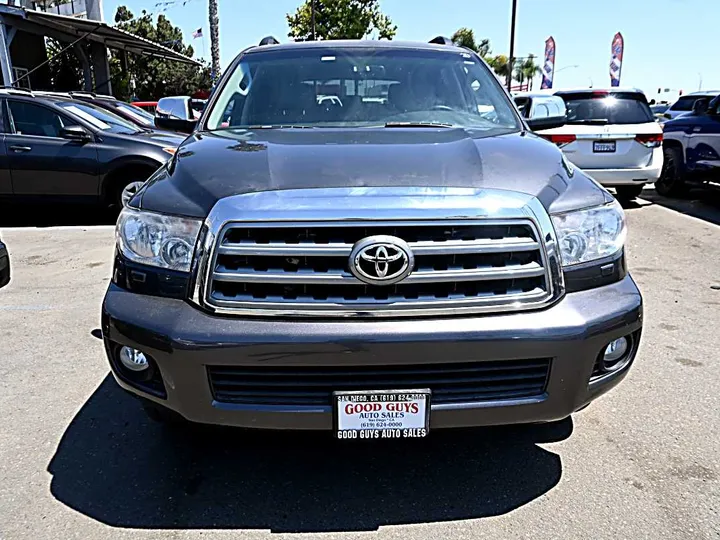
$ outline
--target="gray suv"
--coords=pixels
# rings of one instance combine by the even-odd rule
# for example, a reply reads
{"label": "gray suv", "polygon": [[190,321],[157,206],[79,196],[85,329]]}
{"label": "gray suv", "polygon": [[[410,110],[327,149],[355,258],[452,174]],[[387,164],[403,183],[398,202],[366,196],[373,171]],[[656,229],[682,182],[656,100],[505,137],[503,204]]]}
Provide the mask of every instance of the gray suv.
{"label": "gray suv", "polygon": [[608,192],[568,162],[558,148],[530,131],[562,124],[563,118],[523,119],[491,71],[476,54],[440,38],[428,44],[379,41],[344,41],[279,44],[271,39],[241,52],[224,74],[190,136],[167,163],[133,197],[118,219],[114,274],[102,307],[103,336],[112,371],[121,387],[140,397],[152,418],[270,429],[331,430],[342,439],[423,437],[436,428],[556,421],[567,417],[623,380],[637,354],[642,326],[642,296],[627,271],[624,250],[626,228],[623,210]]}

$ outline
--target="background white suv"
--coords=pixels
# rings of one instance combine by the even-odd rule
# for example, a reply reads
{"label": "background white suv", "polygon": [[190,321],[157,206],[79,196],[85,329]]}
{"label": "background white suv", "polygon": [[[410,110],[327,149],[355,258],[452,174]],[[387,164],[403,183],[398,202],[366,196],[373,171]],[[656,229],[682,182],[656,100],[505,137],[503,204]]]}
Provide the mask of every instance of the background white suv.
{"label": "background white suv", "polygon": [[[662,169],[663,159],[662,143],[663,133],[660,125],[656,122],[642,91],[635,89],[613,89],[604,90],[594,89],[558,90],[551,92],[564,100],[567,111],[567,123],[561,127],[536,132],[558,145],[570,161],[604,186],[615,188],[618,199],[631,199],[639,195],[645,184],[655,182],[659,177]],[[517,94],[513,97],[518,105],[523,100],[532,99],[533,94]]]}

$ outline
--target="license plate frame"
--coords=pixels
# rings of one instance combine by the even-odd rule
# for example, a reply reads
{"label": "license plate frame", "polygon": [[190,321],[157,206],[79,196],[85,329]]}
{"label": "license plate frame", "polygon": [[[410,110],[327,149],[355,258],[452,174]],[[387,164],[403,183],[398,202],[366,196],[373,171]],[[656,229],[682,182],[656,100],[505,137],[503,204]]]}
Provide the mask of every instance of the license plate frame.
{"label": "license plate frame", "polygon": [[[421,389],[362,390],[358,391],[336,391],[332,393],[333,430],[335,438],[352,440],[357,439],[370,439],[425,438],[429,433],[431,402],[431,390],[427,388]],[[365,427],[349,427],[348,415],[340,410],[341,406],[349,403],[371,404],[379,404],[383,409],[366,412],[379,413],[395,413],[403,411],[387,411],[387,404],[410,403],[418,403],[418,412],[412,415],[409,420],[405,418],[369,418],[365,419],[369,426]],[[377,409],[377,405],[373,405],[373,409]]]}
{"label": "license plate frame", "polygon": [[616,141],[612,140],[610,141],[593,141],[593,153],[616,153]]}

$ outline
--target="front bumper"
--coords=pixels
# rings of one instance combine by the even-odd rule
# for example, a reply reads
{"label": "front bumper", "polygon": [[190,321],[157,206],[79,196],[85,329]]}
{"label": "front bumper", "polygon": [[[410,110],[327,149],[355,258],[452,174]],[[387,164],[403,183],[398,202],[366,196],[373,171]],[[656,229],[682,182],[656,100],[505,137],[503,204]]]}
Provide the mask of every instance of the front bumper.
{"label": "front bumper", "polygon": [[167,397],[148,394],[128,383],[113,366],[114,377],[123,388],[174,410],[193,422],[275,429],[332,429],[333,418],[330,406],[278,406],[218,403],[213,398],[205,366],[341,366],[498,361],[544,357],[553,359],[544,394],[529,398],[431,405],[430,429],[551,421],[565,418],[620,382],[632,365],[589,382],[597,357],[610,341],[642,329],[642,296],[629,275],[618,283],[586,291],[570,293],[555,305],[542,311],[443,319],[296,321],[228,318],[210,315],[183,301],[135,294],[111,284],[103,304],[103,335],[109,352],[115,344],[132,346],[152,356],[160,369]]}

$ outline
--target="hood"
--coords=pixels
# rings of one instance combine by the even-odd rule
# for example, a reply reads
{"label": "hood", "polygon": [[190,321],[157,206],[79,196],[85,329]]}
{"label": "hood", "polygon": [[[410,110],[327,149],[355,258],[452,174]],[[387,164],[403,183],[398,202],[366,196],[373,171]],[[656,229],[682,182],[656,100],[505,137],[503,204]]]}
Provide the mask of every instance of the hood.
{"label": "hood", "polygon": [[132,140],[138,142],[150,143],[159,147],[178,147],[187,137],[187,135],[164,131],[154,130],[150,130],[146,131],[140,131],[132,135],[112,134],[115,136]]}
{"label": "hood", "polygon": [[510,190],[537,197],[549,211],[558,212],[602,204],[612,199],[605,190],[578,170],[569,166],[556,146],[532,134],[518,133],[489,137],[475,134],[462,129],[437,128],[347,129],[306,129],[240,130],[198,133],[188,138],[171,161],[154,175],[131,203],[151,211],[202,218],[206,217],[217,201],[228,196],[264,191],[323,188],[386,187],[442,187]]}

